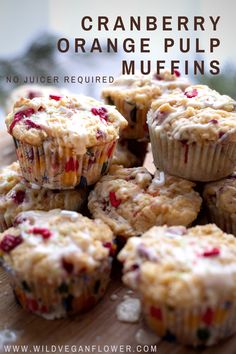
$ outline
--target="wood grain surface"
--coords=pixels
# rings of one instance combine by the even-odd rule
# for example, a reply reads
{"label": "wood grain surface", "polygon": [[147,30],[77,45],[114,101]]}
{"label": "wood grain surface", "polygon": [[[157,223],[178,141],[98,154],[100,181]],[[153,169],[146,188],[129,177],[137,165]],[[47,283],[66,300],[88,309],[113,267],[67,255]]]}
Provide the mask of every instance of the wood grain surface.
{"label": "wood grain surface", "polygon": [[[73,345],[79,346],[96,344],[98,350],[93,352],[98,354],[103,345],[126,345],[131,346],[132,353],[145,353],[147,349],[145,346],[140,352],[135,339],[135,335],[139,329],[144,327],[142,320],[136,324],[129,324],[119,322],[116,317],[116,308],[126,294],[128,289],[123,286],[121,282],[121,273],[119,268],[116,264],[107,293],[97,306],[87,313],[73,318],[60,320],[48,321],[26,312],[17,304],[15,300],[8,282],[7,276],[1,269],[0,274],[0,295],[1,299],[0,304],[0,330],[6,328],[19,332],[18,339],[14,344],[25,345]],[[236,354],[236,335],[223,342],[219,345],[204,349],[194,349],[163,341],[159,342],[156,347],[156,353],[163,354]],[[4,132],[0,132],[0,166],[10,163],[16,159],[14,148],[11,138]],[[144,165],[152,171],[153,171],[152,157],[149,152]],[[110,298],[112,294],[116,294],[118,298],[114,302]]]}

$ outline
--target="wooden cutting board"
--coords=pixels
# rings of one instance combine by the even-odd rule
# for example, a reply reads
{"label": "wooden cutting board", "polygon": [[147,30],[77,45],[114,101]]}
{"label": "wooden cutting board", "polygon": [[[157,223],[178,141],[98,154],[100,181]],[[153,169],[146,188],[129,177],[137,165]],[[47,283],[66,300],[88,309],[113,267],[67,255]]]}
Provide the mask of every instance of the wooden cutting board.
{"label": "wooden cutting board", "polygon": [[[135,335],[139,329],[144,327],[142,320],[136,324],[129,324],[119,322],[116,317],[116,306],[123,300],[123,296],[127,295],[128,289],[123,286],[121,282],[121,273],[117,266],[113,273],[112,280],[105,296],[101,302],[93,309],[86,314],[69,319],[49,321],[26,312],[16,303],[7,279],[7,275],[0,269],[0,316],[1,320],[0,325],[0,331],[6,328],[18,332],[18,339],[12,344],[26,345],[30,346],[35,345],[77,345],[77,350],[83,345],[96,345],[97,349],[93,352],[98,354],[103,345],[124,345],[131,346],[132,353],[146,353],[146,346],[142,351],[138,351]],[[162,354],[236,354],[236,335],[214,347],[202,350],[183,347],[175,343],[171,343],[164,341],[158,342],[155,353]],[[0,166],[8,164],[16,159],[14,148],[11,138],[6,132],[0,132]],[[152,171],[154,170],[151,153],[149,153],[145,162],[145,166]],[[116,294],[117,298],[114,302],[110,299],[112,294]]]}

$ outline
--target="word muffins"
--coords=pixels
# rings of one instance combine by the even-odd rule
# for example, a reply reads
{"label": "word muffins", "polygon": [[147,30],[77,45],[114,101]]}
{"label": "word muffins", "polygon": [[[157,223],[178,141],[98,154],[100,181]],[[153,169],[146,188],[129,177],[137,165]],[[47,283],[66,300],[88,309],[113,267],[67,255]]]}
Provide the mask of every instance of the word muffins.
{"label": "word muffins", "polygon": [[149,128],[151,142],[154,161],[156,167],[170,174],[197,181],[210,181],[219,179],[225,177],[233,172],[236,162],[236,111],[235,113],[236,102],[228,96],[220,94],[204,85],[189,86],[184,92],[178,90],[168,94],[163,94],[160,98],[153,102],[147,119]]}
{"label": "word muffins", "polygon": [[188,229],[182,226],[164,227],[153,227],[139,238],[130,238],[117,258],[124,264],[123,273],[123,280],[126,285],[135,290],[141,295],[144,316],[148,324],[158,335],[167,339],[176,340],[187,345],[211,345],[232,334],[236,331],[236,239],[233,235],[225,234],[217,226],[209,224]]}
{"label": "word muffins", "polygon": [[130,237],[140,235],[154,225],[190,225],[196,218],[200,210],[201,202],[201,196],[193,189],[194,183],[179,178],[166,175],[157,171],[154,177],[143,167],[133,168],[125,168],[115,165],[111,167],[108,175],[102,177],[100,181],[96,184],[94,189],[89,196],[88,207],[93,217],[99,218],[109,225],[117,237],[125,240]]}
{"label": "word muffins", "polygon": [[57,210],[47,212],[39,211],[31,211],[20,213],[15,221],[15,227],[9,229],[0,235],[0,255],[2,265],[10,275],[13,289],[16,297],[24,309],[48,319],[54,319],[85,311],[95,305],[105,292],[109,280],[111,267],[111,256],[113,245],[113,235],[110,229],[100,220],[91,220],[75,212]]}
{"label": "word muffins", "polygon": [[126,126],[127,122],[115,108],[110,106],[105,106],[101,103],[91,98],[83,96],[62,96],[49,95],[49,97],[37,97],[30,100],[23,98],[16,102],[13,111],[7,116],[6,121],[8,131],[14,138],[17,153],[23,176],[29,181],[50,189],[69,189],[79,185],[83,187],[94,183],[108,170],[119,135],[119,130]]}

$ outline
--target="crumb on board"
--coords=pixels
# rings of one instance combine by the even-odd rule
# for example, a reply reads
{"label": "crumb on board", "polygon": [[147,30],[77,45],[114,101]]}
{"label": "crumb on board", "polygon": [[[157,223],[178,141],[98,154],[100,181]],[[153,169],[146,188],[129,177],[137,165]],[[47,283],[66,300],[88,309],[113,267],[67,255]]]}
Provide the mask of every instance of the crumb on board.
{"label": "crumb on board", "polygon": [[118,320],[122,322],[135,323],[139,321],[141,312],[141,304],[139,299],[135,298],[127,298],[118,305],[116,309],[116,313]]}
{"label": "crumb on board", "polygon": [[110,300],[115,301],[118,299],[118,295],[117,294],[113,294],[110,296]]}
{"label": "crumb on board", "polygon": [[143,345],[150,345],[159,343],[161,340],[162,339],[155,334],[155,333],[148,329],[145,329],[141,328],[136,332],[135,337],[137,343]]}

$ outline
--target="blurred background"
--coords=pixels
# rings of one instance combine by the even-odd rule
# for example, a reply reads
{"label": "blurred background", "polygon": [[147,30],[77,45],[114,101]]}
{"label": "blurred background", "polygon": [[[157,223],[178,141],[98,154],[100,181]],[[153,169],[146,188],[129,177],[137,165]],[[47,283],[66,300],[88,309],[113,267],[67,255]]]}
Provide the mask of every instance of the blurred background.
{"label": "blurred background", "polygon": [[[121,51],[116,54],[103,53],[95,54],[79,54],[72,52],[63,54],[58,52],[56,45],[58,38],[63,37],[71,38],[78,37],[84,37],[89,46],[94,37],[98,37],[104,45],[107,37],[122,39],[128,37],[151,37],[151,41],[155,44],[151,54],[142,54],[141,58],[154,60],[165,59],[167,63],[172,59],[193,61],[202,59],[209,61],[217,58],[221,63],[221,74],[216,76],[205,75],[193,78],[197,82],[202,82],[208,84],[222,93],[228,94],[236,98],[236,52],[234,44],[234,29],[236,4],[235,0],[222,1],[218,0],[180,0],[176,1],[168,0],[150,0],[146,1],[128,0],[111,1],[105,0],[42,0],[38,1],[26,0],[0,0],[0,108],[0,121],[3,122],[3,108],[10,91],[20,83],[6,83],[5,77],[9,75],[21,77],[28,75],[36,76],[45,75],[57,75],[61,77],[65,75],[85,76],[100,75],[109,75],[116,76],[120,74],[122,58],[140,60],[140,53],[132,54],[125,54]],[[98,15],[103,16],[108,16],[111,22],[118,16],[122,16],[125,22],[129,16],[174,16],[187,16],[191,19],[194,15],[207,17],[221,15],[217,33],[209,30],[209,26],[205,32],[194,33],[193,31],[182,33],[176,31],[160,33],[162,31],[148,32],[138,32],[134,31],[116,32],[97,31],[96,27],[91,31],[81,31],[80,26],[80,21],[83,16],[90,16],[96,20]],[[197,56],[194,46],[189,54],[180,54],[177,46],[168,54],[164,54],[162,43],[164,35],[175,38],[191,36],[191,38],[200,37],[201,43],[208,48],[209,37],[218,37],[221,41],[221,46],[212,54],[208,52]],[[77,84],[66,84],[65,87],[76,93],[83,93],[99,98],[101,86],[89,83]]]}

